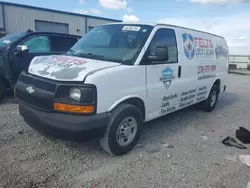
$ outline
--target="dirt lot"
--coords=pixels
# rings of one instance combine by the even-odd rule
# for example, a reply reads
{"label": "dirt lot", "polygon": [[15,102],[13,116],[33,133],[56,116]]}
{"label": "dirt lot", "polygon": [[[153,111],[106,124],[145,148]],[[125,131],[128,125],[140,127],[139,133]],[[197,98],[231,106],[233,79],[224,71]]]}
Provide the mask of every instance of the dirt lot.
{"label": "dirt lot", "polygon": [[250,76],[228,75],[228,92],[221,94],[216,110],[211,113],[205,113],[192,108],[186,109],[146,124],[144,132],[140,141],[141,145],[127,155],[120,157],[113,157],[101,150],[96,141],[91,141],[83,143],[76,143],[54,140],[49,140],[38,134],[26,125],[18,114],[17,105],[13,99],[8,98],[0,106],[0,187],[7,188],[33,188],[37,187],[62,188],[115,187],[142,188],[149,187],[180,188],[184,187],[191,188],[195,187],[200,188],[206,187],[217,188],[245,188],[250,180],[250,169],[235,159],[240,154],[250,154],[250,149],[244,150],[222,146],[221,141],[228,136],[235,136],[235,131],[240,125],[250,130]]}

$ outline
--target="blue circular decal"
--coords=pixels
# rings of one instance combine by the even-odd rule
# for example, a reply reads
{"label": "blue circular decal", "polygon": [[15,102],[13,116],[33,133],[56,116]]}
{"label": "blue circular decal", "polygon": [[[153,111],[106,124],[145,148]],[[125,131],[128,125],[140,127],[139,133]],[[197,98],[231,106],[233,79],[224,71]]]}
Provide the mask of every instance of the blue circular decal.
{"label": "blue circular decal", "polygon": [[194,58],[195,53],[195,49],[194,44],[193,36],[187,33],[183,33],[182,35],[183,39],[184,49],[185,56],[190,60]]}

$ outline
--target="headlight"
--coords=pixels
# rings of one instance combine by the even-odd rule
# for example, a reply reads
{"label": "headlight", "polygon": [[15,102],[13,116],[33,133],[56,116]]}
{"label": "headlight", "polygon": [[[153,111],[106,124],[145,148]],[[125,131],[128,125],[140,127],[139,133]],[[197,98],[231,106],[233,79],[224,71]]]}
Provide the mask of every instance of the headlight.
{"label": "headlight", "polygon": [[55,101],[61,103],[73,104],[77,104],[81,105],[84,104],[84,105],[88,104],[92,104],[96,103],[96,94],[97,92],[95,86],[89,85],[83,85],[83,84],[78,86],[66,85],[59,85],[56,90],[55,97]]}
{"label": "headlight", "polygon": [[74,100],[79,101],[81,100],[81,90],[78,88],[71,88],[70,91],[69,97]]}

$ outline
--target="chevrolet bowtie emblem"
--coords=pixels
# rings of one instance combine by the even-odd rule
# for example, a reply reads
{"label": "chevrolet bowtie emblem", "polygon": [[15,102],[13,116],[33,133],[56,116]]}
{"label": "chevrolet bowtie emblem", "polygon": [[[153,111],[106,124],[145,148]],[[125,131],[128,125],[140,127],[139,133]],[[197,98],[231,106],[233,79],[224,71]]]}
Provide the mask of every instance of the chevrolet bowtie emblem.
{"label": "chevrolet bowtie emblem", "polygon": [[34,93],[35,91],[35,89],[33,87],[29,86],[26,88],[26,91],[30,94]]}

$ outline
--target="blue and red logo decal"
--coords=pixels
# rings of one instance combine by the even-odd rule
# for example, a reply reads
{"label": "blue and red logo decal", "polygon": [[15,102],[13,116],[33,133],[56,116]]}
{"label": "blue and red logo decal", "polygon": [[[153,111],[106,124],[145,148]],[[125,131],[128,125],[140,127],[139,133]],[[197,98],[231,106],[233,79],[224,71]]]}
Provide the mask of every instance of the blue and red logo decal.
{"label": "blue and red logo decal", "polygon": [[165,68],[162,72],[162,75],[160,79],[164,84],[164,86],[168,89],[171,85],[172,81],[175,77],[174,76],[173,70],[169,67]]}
{"label": "blue and red logo decal", "polygon": [[194,58],[195,52],[194,40],[193,36],[187,33],[183,33],[182,35],[184,47],[184,52],[186,57],[190,60]]}

